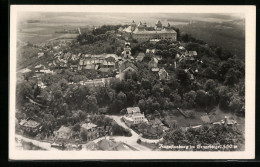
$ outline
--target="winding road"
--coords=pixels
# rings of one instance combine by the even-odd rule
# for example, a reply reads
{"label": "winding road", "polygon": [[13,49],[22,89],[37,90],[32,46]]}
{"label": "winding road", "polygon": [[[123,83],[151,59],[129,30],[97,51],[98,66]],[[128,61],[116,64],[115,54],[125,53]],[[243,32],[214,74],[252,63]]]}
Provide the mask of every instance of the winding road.
{"label": "winding road", "polygon": [[142,137],[133,130],[127,126],[126,125],[121,119],[123,117],[119,116],[111,115],[107,115],[107,117],[109,117],[116,121],[117,124],[125,128],[126,129],[130,130],[132,134],[133,135],[129,137],[121,136],[117,136],[113,137],[115,141],[120,141],[125,143],[135,148],[140,151],[150,151],[152,150],[148,148],[143,146],[143,145],[138,144],[137,141],[139,138],[142,142],[153,143],[157,143],[162,140],[162,139],[163,138],[154,140],[152,139],[146,139]]}

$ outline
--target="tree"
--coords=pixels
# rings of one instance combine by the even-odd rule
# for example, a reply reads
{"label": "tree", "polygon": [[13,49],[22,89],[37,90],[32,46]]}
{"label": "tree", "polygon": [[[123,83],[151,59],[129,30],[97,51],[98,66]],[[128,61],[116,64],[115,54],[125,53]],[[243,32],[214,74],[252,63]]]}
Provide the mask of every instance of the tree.
{"label": "tree", "polygon": [[238,82],[237,74],[235,70],[232,68],[231,69],[230,68],[226,74],[224,83],[225,85],[229,85],[233,86],[234,84]]}
{"label": "tree", "polygon": [[80,136],[84,142],[85,141],[87,140],[87,132],[86,131],[82,129],[80,132]]}
{"label": "tree", "polygon": [[214,70],[210,67],[207,67],[206,69],[202,71],[202,74],[207,77],[210,78],[215,78],[216,74]]}
{"label": "tree", "polygon": [[170,96],[171,101],[173,101],[175,107],[177,108],[181,106],[181,96],[176,93],[171,93]]}
{"label": "tree", "polygon": [[218,69],[218,74],[220,79],[224,79],[224,77],[227,72],[232,66],[229,62],[225,61],[221,63]]}
{"label": "tree", "polygon": [[190,84],[190,80],[188,75],[184,70],[180,69],[178,69],[177,72],[177,77],[179,81],[180,79],[180,83],[181,82],[183,86],[188,86]]}
{"label": "tree", "polygon": [[145,102],[146,106],[146,114],[149,114],[154,111],[154,108],[152,108],[153,100],[150,96]]}
{"label": "tree", "polygon": [[90,112],[96,112],[98,108],[97,103],[96,97],[93,95],[88,95],[90,96],[86,96],[87,107],[87,111]]}
{"label": "tree", "polygon": [[51,114],[44,114],[42,121],[43,120],[42,124],[43,126],[42,130],[43,128],[45,132],[46,134],[47,132],[47,136],[51,135],[53,131],[56,126],[57,123],[55,117]]}
{"label": "tree", "polygon": [[115,99],[112,100],[114,101],[110,104],[108,109],[109,113],[119,114],[122,109],[125,108],[127,100],[126,94],[122,92],[119,92]]}
{"label": "tree", "polygon": [[32,117],[31,118],[35,116],[41,112],[42,111],[38,105],[28,102],[24,104],[23,103],[22,113],[26,113],[24,114],[28,117]]}
{"label": "tree", "polygon": [[141,84],[141,85],[143,88],[144,89],[151,89],[152,85],[151,87],[151,82],[147,79],[142,79]]}
{"label": "tree", "polygon": [[159,83],[155,84],[152,88],[152,94],[155,96],[160,97],[162,92],[161,84]]}
{"label": "tree", "polygon": [[203,108],[207,106],[208,104],[208,98],[207,93],[203,90],[198,90],[197,93],[196,99],[196,103],[198,106]]}
{"label": "tree", "polygon": [[133,89],[132,92],[131,90],[128,94],[127,92],[127,106],[133,106],[133,105],[135,102],[135,93]]}
{"label": "tree", "polygon": [[219,56],[220,58],[222,55],[222,48],[221,47],[217,47],[215,50],[215,54]]}
{"label": "tree", "polygon": [[210,79],[206,81],[205,86],[205,91],[210,91],[210,90],[214,92],[216,91],[216,89],[217,83],[212,79]]}
{"label": "tree", "polygon": [[146,104],[145,100],[141,99],[140,101],[139,99],[138,106],[141,110],[141,111],[145,111],[146,109]]}
{"label": "tree", "polygon": [[22,105],[27,100],[26,97],[28,97],[32,96],[33,92],[32,86],[27,82],[24,82],[20,84],[17,84],[16,89],[16,102],[18,107]]}
{"label": "tree", "polygon": [[171,89],[170,88],[168,85],[164,85],[163,88],[163,93],[164,97],[169,97],[170,93],[171,93]]}
{"label": "tree", "polygon": [[238,113],[241,109],[242,108],[241,101],[239,97],[239,96],[234,95],[234,96],[231,97],[229,105],[229,108],[231,112]]}
{"label": "tree", "polygon": [[117,96],[117,99],[125,103],[127,99],[127,97],[125,93],[121,92],[119,92]]}
{"label": "tree", "polygon": [[227,110],[229,106],[230,98],[232,95],[231,96],[231,91],[227,88],[229,87],[223,86],[222,85],[219,89],[218,93],[219,97],[219,107],[222,109]]}
{"label": "tree", "polygon": [[61,79],[58,83],[58,84],[60,87],[62,91],[66,90],[68,86],[68,81],[67,80],[63,78],[64,79]]}
{"label": "tree", "polygon": [[191,90],[190,92],[184,94],[183,97],[183,102],[184,106],[186,106],[188,108],[193,108],[194,107],[196,103],[196,99],[197,93],[195,91]]}
{"label": "tree", "polygon": [[35,98],[39,95],[41,94],[41,88],[37,85],[34,91],[34,98]]}
{"label": "tree", "polygon": [[76,132],[80,132],[81,127],[79,123],[77,123],[73,126],[72,130]]}

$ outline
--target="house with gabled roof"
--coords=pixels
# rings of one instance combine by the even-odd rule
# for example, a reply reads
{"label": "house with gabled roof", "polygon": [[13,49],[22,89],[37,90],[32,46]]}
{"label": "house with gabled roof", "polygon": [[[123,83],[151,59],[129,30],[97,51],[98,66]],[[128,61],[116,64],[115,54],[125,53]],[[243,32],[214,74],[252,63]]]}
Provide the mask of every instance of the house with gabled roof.
{"label": "house with gabled roof", "polygon": [[140,62],[144,59],[145,55],[143,52],[141,52],[137,55],[136,60]]}
{"label": "house with gabled roof", "polygon": [[168,80],[169,78],[169,76],[167,72],[163,67],[162,69],[160,69],[158,73],[160,80]]}
{"label": "house with gabled roof", "polygon": [[143,112],[142,114],[139,107],[129,107],[127,108],[127,112],[123,117],[123,119],[128,126],[130,126],[134,124],[138,124],[142,122],[148,122],[148,121],[145,117]]}
{"label": "house with gabled roof", "polygon": [[29,131],[32,135],[32,133],[35,134],[39,131],[41,126],[39,125],[42,125],[38,122],[30,118],[29,118],[25,120],[21,120],[19,124],[21,128],[23,131],[28,133]]}
{"label": "house with gabled roof", "polygon": [[58,139],[70,139],[72,135],[72,133],[71,128],[64,126],[62,126],[58,129],[60,130],[54,131],[55,138]]}
{"label": "house with gabled roof", "polygon": [[131,62],[127,60],[128,61],[125,61],[120,65],[119,70],[119,76],[121,81],[125,79],[125,74],[128,73],[136,73],[137,71],[137,67]]}
{"label": "house with gabled roof", "polygon": [[98,128],[97,130],[97,125],[96,125],[92,123],[88,122],[89,123],[85,123],[81,125],[81,133],[85,133],[86,134],[86,138],[88,141],[91,140],[95,139],[99,137]]}

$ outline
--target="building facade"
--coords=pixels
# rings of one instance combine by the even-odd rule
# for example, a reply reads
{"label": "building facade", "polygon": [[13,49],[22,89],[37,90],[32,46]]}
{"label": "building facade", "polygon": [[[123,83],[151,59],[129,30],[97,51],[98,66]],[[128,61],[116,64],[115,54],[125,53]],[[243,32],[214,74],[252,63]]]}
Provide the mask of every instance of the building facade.
{"label": "building facade", "polygon": [[161,22],[159,20],[155,25],[154,30],[150,31],[147,30],[147,25],[140,22],[137,26],[134,21],[133,21],[130,26],[120,31],[124,32],[123,33],[128,35],[140,42],[148,41],[154,39],[163,39],[176,41],[177,39],[177,32],[171,27],[169,23],[168,24],[167,26],[163,26]]}
{"label": "building facade", "polygon": [[130,126],[133,125],[138,124],[142,122],[148,122],[148,121],[145,117],[143,112],[142,114],[139,107],[129,107],[128,109],[127,107],[127,112],[123,117],[124,122],[125,120],[126,125]]}

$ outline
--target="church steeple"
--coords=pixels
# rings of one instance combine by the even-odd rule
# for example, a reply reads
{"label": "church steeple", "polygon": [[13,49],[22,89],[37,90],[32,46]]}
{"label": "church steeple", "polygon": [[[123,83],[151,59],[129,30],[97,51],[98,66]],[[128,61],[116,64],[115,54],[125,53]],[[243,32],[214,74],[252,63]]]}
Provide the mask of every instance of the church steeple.
{"label": "church steeple", "polygon": [[124,60],[131,60],[131,47],[129,42],[126,42],[125,45],[123,53],[123,56]]}

